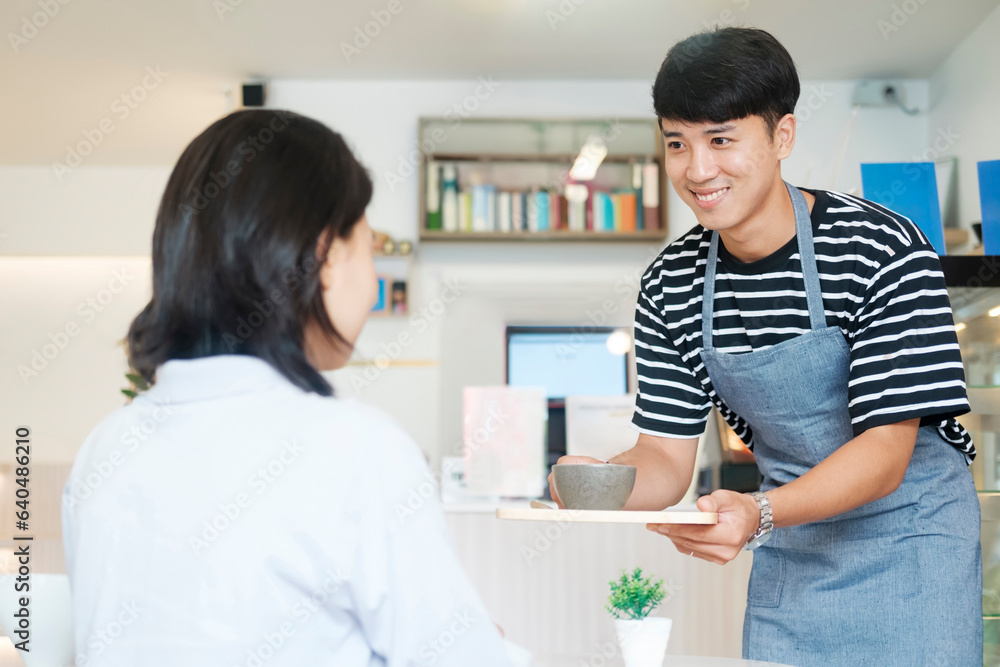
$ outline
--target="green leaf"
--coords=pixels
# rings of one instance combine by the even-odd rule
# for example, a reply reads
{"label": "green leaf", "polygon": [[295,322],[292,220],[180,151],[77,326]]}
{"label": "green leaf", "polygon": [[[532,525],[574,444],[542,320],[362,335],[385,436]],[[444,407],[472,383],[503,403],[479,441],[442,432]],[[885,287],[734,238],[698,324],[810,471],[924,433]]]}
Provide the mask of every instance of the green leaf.
{"label": "green leaf", "polygon": [[121,392],[125,395],[133,399],[137,397],[138,395],[136,392],[128,389],[121,389]]}
{"label": "green leaf", "polygon": [[136,373],[126,373],[125,377],[130,380],[135,387],[142,391],[148,390],[149,386],[145,379],[140,375]]}

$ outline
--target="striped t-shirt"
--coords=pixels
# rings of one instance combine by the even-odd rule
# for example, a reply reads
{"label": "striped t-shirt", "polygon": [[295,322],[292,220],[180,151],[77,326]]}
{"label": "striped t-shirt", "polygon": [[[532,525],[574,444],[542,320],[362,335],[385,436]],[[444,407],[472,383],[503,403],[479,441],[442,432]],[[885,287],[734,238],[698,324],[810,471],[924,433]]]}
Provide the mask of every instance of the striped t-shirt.
{"label": "striped t-shirt", "polygon": [[[970,436],[953,418],[969,411],[963,368],[951,308],[938,256],[918,228],[907,218],[866,200],[840,193],[801,188],[817,197],[811,214],[815,250],[827,325],[840,327],[850,348],[849,411],[855,436],[873,427],[920,417],[921,426],[932,425],[971,462],[976,454]],[[633,422],[639,431],[661,437],[692,438],[701,435],[713,404],[743,441],[753,448],[753,431],[747,423],[725,405],[714,390],[701,358],[702,294],[711,231],[698,225],[666,247],[643,275],[635,315],[635,345],[639,390]],[[720,238],[715,292],[713,343],[720,353],[737,354],[764,349],[807,332],[810,325],[799,253],[795,237],[779,250],[757,261],[744,264],[728,254]]]}

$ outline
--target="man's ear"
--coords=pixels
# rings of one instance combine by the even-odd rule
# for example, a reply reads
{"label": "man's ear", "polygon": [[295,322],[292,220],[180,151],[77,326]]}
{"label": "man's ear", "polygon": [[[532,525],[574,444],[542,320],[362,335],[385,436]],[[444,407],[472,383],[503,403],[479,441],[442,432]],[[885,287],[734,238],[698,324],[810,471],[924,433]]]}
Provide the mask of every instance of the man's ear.
{"label": "man's ear", "polygon": [[778,121],[773,136],[773,141],[777,142],[778,154],[778,160],[786,159],[790,154],[795,143],[796,129],[796,117],[792,114],[787,114]]}

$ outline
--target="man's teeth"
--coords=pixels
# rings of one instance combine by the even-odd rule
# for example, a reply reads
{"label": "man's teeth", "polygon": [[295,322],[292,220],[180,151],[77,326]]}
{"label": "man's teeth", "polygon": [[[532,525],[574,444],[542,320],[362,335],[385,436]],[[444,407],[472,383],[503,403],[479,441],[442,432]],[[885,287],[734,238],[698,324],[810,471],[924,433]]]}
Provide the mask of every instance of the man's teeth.
{"label": "man's teeth", "polygon": [[717,191],[710,194],[704,195],[698,193],[694,193],[697,199],[701,201],[711,201],[717,198],[726,192],[729,188],[728,187]]}

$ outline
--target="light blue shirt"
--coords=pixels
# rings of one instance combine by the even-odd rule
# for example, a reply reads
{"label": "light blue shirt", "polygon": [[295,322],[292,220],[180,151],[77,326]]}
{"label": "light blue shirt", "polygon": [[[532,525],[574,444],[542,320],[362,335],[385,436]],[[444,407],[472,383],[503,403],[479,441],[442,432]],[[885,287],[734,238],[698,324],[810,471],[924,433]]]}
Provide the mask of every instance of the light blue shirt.
{"label": "light blue shirt", "polygon": [[510,665],[500,636],[455,556],[428,466],[413,440],[383,412],[357,401],[323,397],[297,388],[265,361],[253,357],[225,355],[194,360],[171,360],[159,368],[155,386],[99,423],[80,450],[63,495],[63,527],[74,614],[77,667],[211,665],[221,667],[436,665],[489,667]]}

